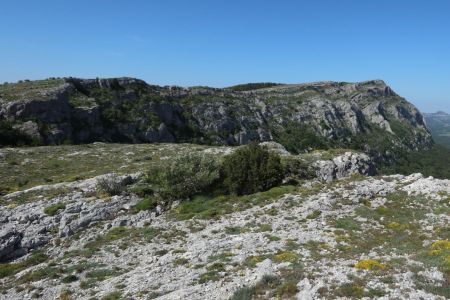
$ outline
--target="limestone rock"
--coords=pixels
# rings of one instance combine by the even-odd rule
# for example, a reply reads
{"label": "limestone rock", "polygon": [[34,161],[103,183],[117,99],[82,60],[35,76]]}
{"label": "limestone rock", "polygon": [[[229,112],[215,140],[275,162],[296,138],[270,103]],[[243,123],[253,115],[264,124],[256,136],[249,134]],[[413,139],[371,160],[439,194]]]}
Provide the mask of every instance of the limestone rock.
{"label": "limestone rock", "polygon": [[366,175],[370,176],[375,174],[375,168],[373,162],[368,155],[361,153],[346,152],[345,154],[336,157],[331,160],[323,161],[325,160],[320,160],[314,163],[314,167],[316,170],[316,174],[319,179],[325,181],[331,181],[334,179],[338,179],[350,176],[354,174],[359,174]]}

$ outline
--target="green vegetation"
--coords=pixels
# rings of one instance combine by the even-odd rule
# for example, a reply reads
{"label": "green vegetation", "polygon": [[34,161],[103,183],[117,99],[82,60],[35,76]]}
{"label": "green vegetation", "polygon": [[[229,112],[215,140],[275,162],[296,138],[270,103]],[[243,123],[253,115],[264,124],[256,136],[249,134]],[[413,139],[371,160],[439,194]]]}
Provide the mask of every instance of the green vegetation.
{"label": "green vegetation", "polygon": [[171,159],[166,161],[156,168],[151,170],[149,175],[150,181],[156,185],[156,189],[162,198],[171,200],[184,199],[208,190],[219,179],[220,173],[220,167],[219,162],[216,156],[210,154],[194,152],[190,152],[184,154],[178,155]]}
{"label": "green vegetation", "polygon": [[368,271],[375,270],[382,270],[386,269],[386,265],[385,265],[381,263],[377,260],[369,259],[365,260],[358,261],[355,265],[355,268],[365,270],[370,270]]}
{"label": "green vegetation", "polygon": [[157,236],[161,232],[157,229],[152,227],[115,227],[109,231],[104,235],[99,235],[94,241],[90,242],[85,245],[85,249],[93,250],[94,251],[98,251],[104,247],[104,246],[116,241],[123,239],[127,239],[127,241],[134,240],[141,240],[149,242],[150,241]]}
{"label": "green vegetation", "polygon": [[450,149],[450,115],[443,112],[439,112],[434,114],[424,114],[427,124],[427,126],[430,130],[432,134],[433,138],[437,144],[445,146]]}
{"label": "green vegetation", "polygon": [[348,217],[344,217],[336,220],[335,227],[338,228],[348,230],[359,230],[360,228],[360,224],[352,218]]}
{"label": "green vegetation", "polygon": [[[313,132],[311,129],[306,126],[293,122],[287,122],[283,126],[275,127],[273,130],[274,137],[276,141],[284,146],[289,152],[293,153],[297,153],[305,152],[305,150],[316,149],[326,149],[330,148],[329,141]],[[336,148],[341,146],[339,145],[335,145]]]}
{"label": "green vegetation", "polygon": [[114,291],[110,293],[109,293],[101,298],[101,300],[117,300],[126,299],[122,296],[122,292],[118,291]]}
{"label": "green vegetation", "polygon": [[6,120],[0,120],[0,146],[11,146],[38,145],[39,141],[33,139],[18,129],[14,128],[14,124]]}
{"label": "green vegetation", "polygon": [[138,213],[140,211],[152,210],[153,209],[157,206],[158,202],[158,199],[154,197],[146,197],[143,199],[134,206],[133,205],[132,210],[134,213]]}
{"label": "green vegetation", "polygon": [[314,219],[318,218],[321,214],[321,211],[317,210],[314,211],[306,216],[306,219]]}
{"label": "green vegetation", "polygon": [[27,259],[23,261],[16,263],[8,263],[0,264],[0,278],[2,278],[13,275],[32,266],[40,264],[48,260],[48,256],[41,251],[38,251],[31,254],[30,258]]}
{"label": "green vegetation", "polygon": [[292,280],[291,278],[281,278],[276,276],[270,275],[265,275],[262,279],[252,286],[245,286],[236,290],[233,294],[229,299],[232,300],[240,300],[263,299],[291,299],[298,293],[297,284],[298,280],[296,279]]}
{"label": "green vegetation", "polygon": [[226,88],[229,89],[233,91],[247,91],[259,89],[272,87],[282,85],[282,84],[267,82],[263,83],[250,83],[237,85]]}
{"label": "green vegetation", "polygon": [[[114,172],[119,175],[136,172],[148,169],[161,163],[161,158],[173,156],[177,153],[188,151],[197,151],[208,148],[204,146],[184,144],[115,144],[93,143],[95,144],[77,145],[47,146],[27,148],[0,148],[1,157],[0,162],[0,194],[22,190],[38,185],[52,184],[62,182],[68,182],[90,178],[96,176]],[[44,195],[52,191],[39,191],[39,195]],[[31,199],[37,196],[30,193]],[[24,202],[18,198],[16,202]]]}
{"label": "green vegetation", "polygon": [[52,89],[64,83],[64,79],[56,78],[50,78],[43,80],[32,80],[34,81],[26,80],[20,81],[16,83],[0,84],[0,98],[2,98],[6,101],[13,101],[25,98],[45,99],[44,94],[47,90]]}
{"label": "green vegetation", "polygon": [[425,176],[432,176],[436,178],[450,179],[450,149],[444,147],[436,144],[431,150],[415,151],[400,154],[395,163],[389,164],[380,164],[379,168],[382,174],[402,174],[421,173]]}
{"label": "green vegetation", "polygon": [[49,206],[44,209],[44,213],[50,216],[55,216],[58,211],[65,208],[65,204],[63,203],[58,203]]}
{"label": "green vegetation", "polygon": [[190,201],[183,202],[171,212],[169,214],[176,219],[183,220],[194,218],[207,219],[218,218],[226,214],[245,209],[255,205],[264,205],[270,202],[278,199],[285,194],[290,193],[296,190],[296,186],[281,186],[270,189],[270,190],[249,195],[239,196],[230,195],[210,196],[196,196]]}
{"label": "green vegetation", "polygon": [[[115,244],[121,249],[125,249],[129,247],[132,242],[140,242],[147,243],[151,241],[162,233],[160,229],[152,227],[114,227],[105,234],[99,235],[92,241],[86,243],[82,249],[69,251],[64,254],[64,258],[81,257],[90,258],[98,253],[108,245]],[[163,236],[168,240],[173,237],[170,232],[165,232]],[[77,272],[80,267],[83,271],[85,266],[80,266],[76,268]]]}
{"label": "green vegetation", "polygon": [[97,179],[97,188],[99,192],[110,196],[119,195],[124,191],[125,186],[125,182],[122,181],[117,174],[111,174]]}
{"label": "green vegetation", "polygon": [[299,257],[300,256],[296,253],[292,251],[281,251],[276,254],[274,258],[276,262],[289,262],[294,263],[298,261]]}
{"label": "green vegetation", "polygon": [[250,194],[267,190],[280,184],[284,175],[279,155],[269,151],[265,148],[260,146],[256,143],[251,143],[248,145],[240,148],[232,154],[225,157],[223,164],[224,183],[230,193],[239,195]]}

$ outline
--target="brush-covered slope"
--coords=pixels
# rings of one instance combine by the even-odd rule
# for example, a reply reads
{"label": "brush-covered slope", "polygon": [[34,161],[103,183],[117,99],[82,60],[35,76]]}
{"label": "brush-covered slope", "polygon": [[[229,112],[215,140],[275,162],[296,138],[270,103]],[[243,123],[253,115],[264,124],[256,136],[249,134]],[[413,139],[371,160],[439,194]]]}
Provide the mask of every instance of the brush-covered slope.
{"label": "brush-covered slope", "polygon": [[95,141],[122,142],[190,142],[207,144],[230,145],[245,144],[251,140],[267,141],[274,140],[284,145],[289,151],[298,152],[315,148],[342,147],[362,149],[378,156],[388,156],[396,151],[428,149],[432,144],[432,140],[421,114],[414,106],[398,95],[382,81],[378,80],[358,83],[328,82],[288,85],[271,84],[267,83],[243,85],[222,89],[203,87],[187,88],[149,85],[143,81],[131,78],[101,79],[85,79],[65,78],[0,85],[0,131],[2,144],[33,143],[45,144],[84,143]]}
{"label": "brush-covered slope", "polygon": [[424,116],[426,120],[428,126],[433,136],[433,138],[437,144],[440,144],[450,148],[450,114],[441,111],[434,113],[425,113]]}

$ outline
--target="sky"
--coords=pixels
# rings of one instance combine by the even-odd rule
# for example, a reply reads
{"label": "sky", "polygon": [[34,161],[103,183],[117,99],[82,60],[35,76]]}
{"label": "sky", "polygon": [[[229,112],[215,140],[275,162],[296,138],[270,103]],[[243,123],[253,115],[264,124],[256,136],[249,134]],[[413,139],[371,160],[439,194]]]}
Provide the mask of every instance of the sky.
{"label": "sky", "polygon": [[450,1],[446,0],[376,0],[312,0],[306,1],[220,0],[130,0],[126,1],[110,0],[0,0],[0,82],[14,82],[21,79],[38,79],[69,76],[86,78],[127,76],[140,78],[151,84],[188,86],[201,85],[221,87],[250,82],[300,83],[327,80],[351,82],[382,78],[393,90],[413,103],[423,112],[450,111]]}

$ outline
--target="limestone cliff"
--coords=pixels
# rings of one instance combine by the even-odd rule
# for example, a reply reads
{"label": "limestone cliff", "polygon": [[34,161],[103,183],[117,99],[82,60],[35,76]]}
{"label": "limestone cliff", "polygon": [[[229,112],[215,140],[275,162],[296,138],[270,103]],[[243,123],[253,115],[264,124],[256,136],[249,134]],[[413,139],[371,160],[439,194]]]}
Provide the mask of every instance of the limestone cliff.
{"label": "limestone cliff", "polygon": [[100,79],[85,79],[65,78],[0,85],[0,121],[15,132],[28,136],[36,143],[47,144],[60,144],[65,142],[84,143],[96,141],[121,142],[191,142],[207,144],[230,145],[246,144],[251,140],[280,142],[291,152],[301,152],[316,148],[343,147],[363,150],[379,157],[387,156],[396,151],[428,149],[433,142],[422,115],[413,105],[398,95],[382,81],[378,80],[357,83],[327,82],[287,85],[274,85],[264,84],[262,89],[250,89],[195,87],[188,88],[150,85],[141,80],[130,78]]}

